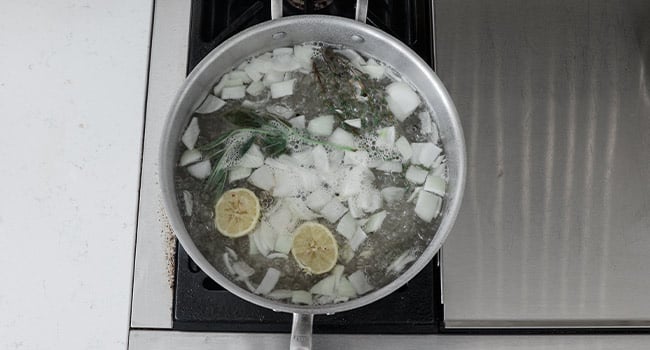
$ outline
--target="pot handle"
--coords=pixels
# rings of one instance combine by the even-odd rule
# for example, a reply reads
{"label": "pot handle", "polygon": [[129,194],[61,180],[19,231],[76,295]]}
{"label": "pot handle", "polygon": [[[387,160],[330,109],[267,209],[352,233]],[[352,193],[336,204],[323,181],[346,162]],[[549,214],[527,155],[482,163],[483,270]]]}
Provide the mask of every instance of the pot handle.
{"label": "pot handle", "polygon": [[[368,0],[357,0],[356,2],[355,19],[363,23],[366,23],[367,14],[368,10]],[[282,18],[283,14],[283,0],[271,0],[271,19],[277,19]],[[304,0],[309,1],[311,0]]]}
{"label": "pot handle", "polygon": [[293,318],[291,335],[290,346],[290,350],[311,350],[312,346],[312,334],[313,314],[302,314],[294,313]]}

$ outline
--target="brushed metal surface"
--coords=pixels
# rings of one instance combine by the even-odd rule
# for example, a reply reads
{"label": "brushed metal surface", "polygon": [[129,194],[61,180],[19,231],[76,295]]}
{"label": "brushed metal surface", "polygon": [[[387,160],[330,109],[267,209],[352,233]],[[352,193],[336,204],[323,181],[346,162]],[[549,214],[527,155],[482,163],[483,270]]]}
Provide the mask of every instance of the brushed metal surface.
{"label": "brushed metal surface", "polygon": [[163,209],[161,192],[158,182],[158,166],[159,144],[165,117],[169,110],[172,100],[185,78],[186,74],[190,9],[190,1],[156,0],[155,4],[150,58],[141,177],[138,217],[131,315],[131,327],[154,328],[171,328],[172,324],[171,310],[173,302],[174,258],[175,238]]}
{"label": "brushed metal surface", "polygon": [[[502,350],[525,349],[584,350],[631,350],[646,349],[650,343],[650,335],[599,335],[530,336],[424,335],[331,335],[315,334],[314,339],[314,349],[344,349],[367,350],[395,349],[406,350]],[[289,338],[283,334],[260,334],[183,332],[138,330],[130,332],[129,350],[171,350],[182,349],[205,350],[224,349],[235,350],[268,349],[266,350],[289,349]]]}
{"label": "brushed metal surface", "polygon": [[468,171],[466,193],[456,225],[444,246],[443,265],[445,320],[448,327],[520,327],[633,326],[648,325],[650,318],[650,87],[650,1],[528,1],[436,0],[437,72],[455,100],[467,139]]}

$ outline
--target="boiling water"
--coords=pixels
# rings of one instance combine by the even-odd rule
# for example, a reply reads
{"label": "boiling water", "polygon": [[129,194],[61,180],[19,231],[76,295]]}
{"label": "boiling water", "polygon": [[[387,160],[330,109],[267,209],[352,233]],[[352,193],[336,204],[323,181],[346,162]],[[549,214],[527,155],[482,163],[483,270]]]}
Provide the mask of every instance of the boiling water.
{"label": "boiling water", "polygon": [[[438,228],[440,217],[429,223],[423,221],[414,213],[414,204],[406,202],[417,186],[410,183],[404,176],[405,166],[403,173],[387,173],[370,168],[374,176],[372,186],[378,190],[390,186],[406,188],[406,193],[402,200],[389,204],[384,201],[382,210],[386,210],[387,216],[379,230],[373,233],[368,233],[368,237],[353,254],[352,258],[346,262],[344,257],[351,252],[347,244],[347,239],[336,232],[337,223],[332,224],[321,218],[316,220],[330,229],[339,244],[339,263],[345,267],[343,275],[347,276],[355,271],[363,270],[373,288],[378,289],[395,279],[400,274],[386,271],[390,264],[406,251],[412,251],[418,257],[431,241]],[[282,272],[275,289],[307,290],[329,274],[313,275],[304,273],[290,253],[287,259],[269,259],[259,254],[249,255],[250,241],[247,236],[234,239],[226,237],[217,231],[214,224],[214,196],[204,191],[204,182],[189,175],[185,168],[178,166],[175,173],[176,191],[180,207],[185,208],[183,192],[187,190],[192,196],[193,208],[191,216],[184,215],[185,224],[192,238],[205,257],[225,276],[230,276],[224,264],[223,256],[227,246],[233,249],[241,260],[254,268],[255,272],[248,280],[254,285],[259,284],[270,266]],[[332,106],[328,101],[339,99],[338,91],[327,90],[324,94],[313,72],[304,71],[290,73],[290,77],[296,79],[292,95],[276,99],[270,99],[264,94],[258,98],[247,95],[245,99],[232,99],[219,111],[206,115],[196,114],[201,129],[197,145],[206,144],[233,127],[217,116],[221,113],[246,106],[264,111],[270,106],[286,113],[287,107],[295,115],[305,115],[307,123],[319,115],[332,113]],[[431,112],[426,104],[422,103],[403,123],[381,121],[377,127],[394,126],[398,135],[404,136],[411,142],[436,142],[439,148],[443,148],[435,134],[422,134],[418,112]],[[260,200],[263,215],[279,201],[269,193],[250,184],[247,179],[227,183],[225,190],[243,187],[252,190]],[[401,77],[388,66],[383,79],[366,82],[379,91]],[[361,144],[375,158],[396,158],[395,153],[374,152],[372,140]],[[179,156],[186,148],[179,143]],[[308,148],[312,145],[296,145],[297,148]],[[235,281],[246,289],[245,282]],[[330,157],[335,152],[330,149]]]}

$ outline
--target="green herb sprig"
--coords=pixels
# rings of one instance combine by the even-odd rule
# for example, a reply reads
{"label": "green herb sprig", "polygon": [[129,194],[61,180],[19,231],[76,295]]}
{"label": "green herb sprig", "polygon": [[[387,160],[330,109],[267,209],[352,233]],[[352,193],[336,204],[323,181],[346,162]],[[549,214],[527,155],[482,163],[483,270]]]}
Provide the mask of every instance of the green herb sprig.
{"label": "green herb sprig", "polygon": [[209,159],[214,165],[211,172],[205,183],[205,190],[210,192],[216,197],[220,196],[225,186],[230,168],[229,160],[239,158],[245,154],[253,144],[258,144],[263,152],[270,157],[275,157],[289,152],[291,139],[305,143],[315,145],[319,144],[341,150],[355,151],[355,148],[331,143],[313,138],[301,131],[294,128],[284,120],[272,114],[260,112],[245,108],[238,108],[228,111],[220,116],[236,128],[221,135],[212,141],[197,148],[203,155],[203,159]]}

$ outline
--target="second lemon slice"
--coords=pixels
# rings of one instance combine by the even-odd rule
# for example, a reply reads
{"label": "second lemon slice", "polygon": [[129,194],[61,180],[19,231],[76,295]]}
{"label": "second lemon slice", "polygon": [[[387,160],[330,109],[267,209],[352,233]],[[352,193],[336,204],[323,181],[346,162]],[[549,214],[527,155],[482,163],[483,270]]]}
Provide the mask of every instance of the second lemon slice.
{"label": "second lemon slice", "polygon": [[334,237],[328,228],[321,224],[314,222],[307,222],[295,229],[291,252],[298,264],[307,271],[314,274],[321,274],[330,271],[336,264],[338,256],[338,246]]}
{"label": "second lemon slice", "polygon": [[218,231],[224,235],[232,238],[241,237],[252,231],[256,226],[260,216],[260,204],[256,195],[250,190],[243,188],[237,188],[225,192],[219,199],[215,205],[215,225]]}

